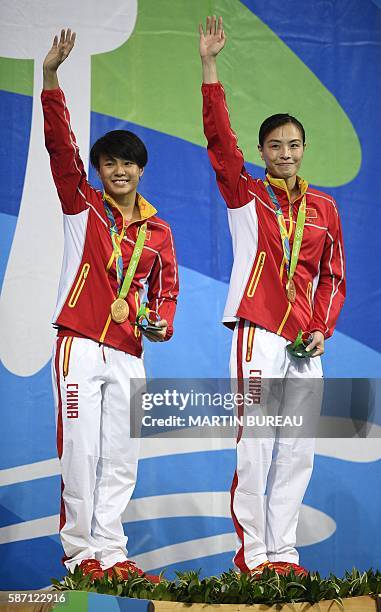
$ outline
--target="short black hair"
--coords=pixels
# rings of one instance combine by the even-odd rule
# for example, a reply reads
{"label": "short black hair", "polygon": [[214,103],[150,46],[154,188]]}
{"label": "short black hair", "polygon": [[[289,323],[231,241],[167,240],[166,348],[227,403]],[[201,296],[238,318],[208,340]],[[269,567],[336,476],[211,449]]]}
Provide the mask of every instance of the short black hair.
{"label": "short black hair", "polygon": [[300,131],[302,135],[303,145],[305,144],[305,131],[303,126],[299,120],[292,116],[287,113],[278,113],[280,114],[275,114],[265,119],[260,127],[259,132],[259,143],[262,147],[267,135],[273,130],[286,124],[291,123],[295,125]]}
{"label": "short black hair", "polygon": [[147,150],[142,140],[135,133],[125,130],[113,130],[108,132],[94,143],[90,151],[90,159],[92,166],[99,170],[99,160],[101,154],[135,162],[141,169],[147,164],[148,158]]}

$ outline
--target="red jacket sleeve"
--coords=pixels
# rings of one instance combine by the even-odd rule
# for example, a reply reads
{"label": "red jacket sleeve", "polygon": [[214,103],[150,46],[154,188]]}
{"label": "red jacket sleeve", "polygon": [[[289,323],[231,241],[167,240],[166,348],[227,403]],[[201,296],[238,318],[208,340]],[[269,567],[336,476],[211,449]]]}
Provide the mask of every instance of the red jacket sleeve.
{"label": "red jacket sleeve", "polygon": [[204,132],[208,143],[207,147],[210,160],[216,176],[219,189],[228,207],[233,208],[242,206],[252,200],[254,194],[250,194],[248,190],[248,175],[244,167],[244,160],[243,155],[237,144],[237,137],[231,127],[228,108],[226,102],[224,89],[221,83],[202,84],[203,104],[203,114]]}
{"label": "red jacket sleeve", "polygon": [[173,322],[176,310],[177,298],[179,291],[178,269],[173,239],[170,228],[168,227],[167,235],[153,265],[148,281],[148,307],[158,313],[161,319],[167,320],[168,326],[165,340],[169,340],[173,334]]}
{"label": "red jacket sleeve", "polygon": [[310,325],[310,330],[314,331],[318,330],[322,332],[326,339],[332,335],[344,302],[346,290],[345,271],[345,261],[342,236],[342,229],[338,211],[334,202],[332,202],[328,228],[323,254],[320,264],[320,273],[319,280],[314,298],[314,303],[313,316]]}
{"label": "red jacket sleeve", "polygon": [[52,174],[64,214],[76,214],[88,208],[88,200],[94,199],[90,192],[95,193],[94,189],[87,183],[86,173],[81,159],[75,137],[71,128],[70,117],[63,91],[59,89],[53,90],[43,90],[41,95],[44,117],[45,144],[49,154]]}

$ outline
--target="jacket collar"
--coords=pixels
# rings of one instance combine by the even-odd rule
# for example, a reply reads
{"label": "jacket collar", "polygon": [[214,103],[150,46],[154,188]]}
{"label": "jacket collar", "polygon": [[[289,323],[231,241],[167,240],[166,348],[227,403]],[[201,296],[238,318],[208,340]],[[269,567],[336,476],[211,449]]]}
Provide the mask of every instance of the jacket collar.
{"label": "jacket collar", "polygon": [[[137,193],[136,200],[136,204],[138,205],[140,214],[141,220],[145,220],[155,215],[157,211],[144,197]],[[103,195],[103,199],[109,204],[113,207],[119,209],[118,205],[112,197],[104,191]]]}
{"label": "jacket collar", "polygon": [[[290,195],[285,180],[273,177],[268,173],[266,173],[266,179],[272,186],[277,188],[282,191],[286,195],[289,202],[290,202]],[[300,193],[300,197],[304,196],[308,188],[308,182],[304,179],[298,176],[297,175],[297,180]]]}

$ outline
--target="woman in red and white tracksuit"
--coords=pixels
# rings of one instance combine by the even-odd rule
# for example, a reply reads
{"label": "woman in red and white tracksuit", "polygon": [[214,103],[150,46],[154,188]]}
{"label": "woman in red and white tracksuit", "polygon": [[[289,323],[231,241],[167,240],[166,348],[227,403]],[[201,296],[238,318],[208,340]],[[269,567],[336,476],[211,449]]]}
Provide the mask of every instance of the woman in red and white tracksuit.
{"label": "woman in red and white tracksuit", "polygon": [[[200,50],[203,72],[203,117],[209,157],[216,174],[218,186],[226,203],[233,244],[234,260],[223,323],[234,329],[230,366],[232,378],[238,379],[238,386],[265,381],[269,391],[269,379],[287,379],[281,395],[275,400],[276,393],[268,395],[279,414],[297,414],[308,409],[316,416],[321,404],[321,386],[313,383],[322,377],[320,357],[324,351],[324,340],[332,335],[345,298],[345,267],[339,211],[332,197],[312,188],[298,174],[305,147],[304,128],[298,120],[287,114],[273,115],[265,120],[260,129],[258,150],[266,165],[265,180],[252,178],[245,169],[244,158],[231,127],[223,87],[218,80],[216,58],[226,42],[221,19],[207,17],[205,32],[200,24]],[[241,572],[261,572],[267,564],[284,573],[292,569],[303,573],[295,547],[297,523],[302,500],[312,472],[314,449],[314,439],[274,435],[258,438],[248,435],[240,428],[237,442],[237,466],[231,490],[231,511],[237,534],[237,549],[234,561]],[[310,335],[310,357],[299,359],[289,354],[285,345],[295,341],[300,330]],[[294,252],[295,234],[300,235],[300,223],[303,227],[300,251],[290,277],[290,251]],[[289,244],[289,258],[286,251],[278,217],[282,217]],[[296,380],[310,379],[295,392]],[[304,220],[300,221],[304,209]]]}
{"label": "woman in red and white tracksuit", "polygon": [[[172,335],[178,288],[178,273],[172,233],[168,224],[157,216],[157,210],[136,191],[147,160],[147,152],[143,143],[135,134],[124,130],[109,132],[93,145],[90,156],[104,187],[104,193],[93,188],[88,182],[71,126],[65,98],[57,80],[57,69],[74,47],[75,34],[63,30],[54,42],[44,61],[44,80],[42,98],[46,147],[49,153],[52,173],[62,208],[64,223],[64,254],[57,306],[53,321],[59,332],[52,362],[52,370],[57,410],[57,446],[62,472],[62,492],[60,534],[65,554],[65,566],[72,571],[78,564],[84,573],[98,579],[106,571],[126,578],[129,572],[143,574],[128,558],[122,516],[135,486],[140,442],[130,437],[130,380],[145,378],[142,356],[142,335],[135,323],[137,313],[146,290],[149,308],[160,317],[156,329],[144,334],[152,341],[168,340]],[[118,297],[128,268],[133,276],[125,297]],[[145,236],[143,246],[135,245],[142,230]],[[122,310],[122,315],[110,307],[117,301]],[[131,259],[138,262],[135,270],[128,265]]]}

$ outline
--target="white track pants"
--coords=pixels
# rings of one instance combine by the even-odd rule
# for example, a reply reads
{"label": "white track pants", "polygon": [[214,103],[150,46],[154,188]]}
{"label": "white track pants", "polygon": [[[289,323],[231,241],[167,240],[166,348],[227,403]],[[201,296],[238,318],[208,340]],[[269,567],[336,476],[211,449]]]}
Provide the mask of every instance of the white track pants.
{"label": "white track pants", "polygon": [[135,487],[139,450],[139,439],[130,439],[130,378],[145,379],[145,374],[142,359],[97,343],[89,339],[58,337],[56,343],[52,363],[52,374],[56,403],[57,445],[62,474],[62,491],[60,525],[60,535],[66,558],[65,565],[70,571],[85,558],[97,558],[105,568],[127,558],[127,539],[124,534],[121,518]]}
{"label": "white track pants", "polygon": [[[267,437],[255,437],[242,428],[237,437],[237,465],[231,489],[231,512],[237,535],[237,548],[234,562],[240,571],[247,572],[266,560],[298,563],[299,557],[296,548],[296,531],[301,503],[312,472],[314,452],[314,439],[309,437],[285,437],[272,430]],[[301,359],[291,357],[286,350],[287,340],[275,334],[241,319],[234,330],[230,365],[231,377],[238,380],[244,390],[250,389],[250,376],[262,381],[261,414],[265,414],[267,408],[271,408],[271,414],[286,415],[307,414],[316,421],[320,413],[323,389],[320,357]],[[301,384],[302,378],[315,379]],[[265,379],[279,379],[271,381]]]}

